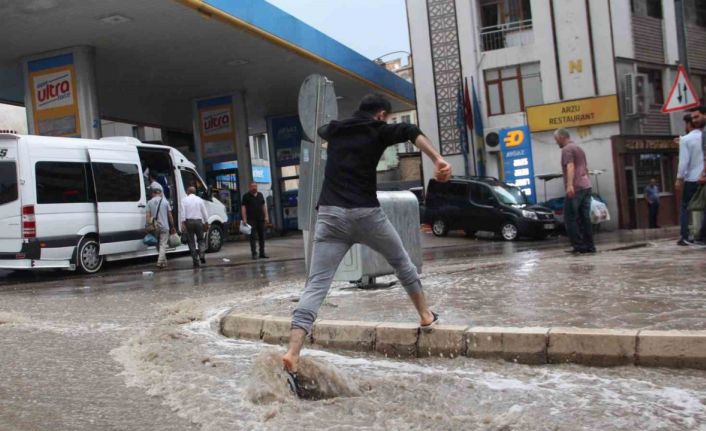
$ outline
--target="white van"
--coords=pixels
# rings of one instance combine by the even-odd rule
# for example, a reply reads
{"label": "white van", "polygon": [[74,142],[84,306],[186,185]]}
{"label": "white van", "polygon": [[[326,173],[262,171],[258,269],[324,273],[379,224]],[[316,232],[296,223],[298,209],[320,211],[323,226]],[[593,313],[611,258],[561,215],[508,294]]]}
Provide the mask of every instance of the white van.
{"label": "white van", "polygon": [[[198,195],[204,199],[209,216],[208,246],[210,251],[218,251],[222,246],[227,215],[224,205],[211,195],[192,164],[177,150],[167,146],[143,144],[138,139],[123,137],[97,140],[20,135],[0,133],[0,269],[64,268],[89,273],[99,272],[104,261],[155,255],[156,249],[143,244],[148,188],[147,172],[156,177],[163,186],[165,197],[169,199],[174,210],[173,215],[176,222],[187,186],[196,185]],[[181,251],[189,249],[183,245],[169,251]]]}

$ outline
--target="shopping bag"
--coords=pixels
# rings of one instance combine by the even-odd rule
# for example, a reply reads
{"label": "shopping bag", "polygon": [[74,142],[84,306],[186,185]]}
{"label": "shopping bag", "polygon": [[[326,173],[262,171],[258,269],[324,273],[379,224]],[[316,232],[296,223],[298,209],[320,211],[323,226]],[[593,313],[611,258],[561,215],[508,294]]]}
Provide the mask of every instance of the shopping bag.
{"label": "shopping bag", "polygon": [[592,224],[597,224],[611,220],[610,219],[610,215],[607,206],[602,202],[592,197],[591,200],[591,206],[590,211]]}
{"label": "shopping bag", "polygon": [[688,205],[688,211],[706,211],[706,185],[701,184],[694,195],[690,201]]}
{"label": "shopping bag", "polygon": [[149,233],[143,238],[143,243],[148,246],[155,246],[159,243],[157,239],[153,234]]}
{"label": "shopping bag", "polygon": [[244,235],[251,235],[252,230],[251,226],[245,223],[241,223],[240,226],[240,233]]}
{"label": "shopping bag", "polygon": [[175,248],[181,245],[182,243],[182,238],[177,233],[170,235],[168,240],[168,244],[170,248]]}

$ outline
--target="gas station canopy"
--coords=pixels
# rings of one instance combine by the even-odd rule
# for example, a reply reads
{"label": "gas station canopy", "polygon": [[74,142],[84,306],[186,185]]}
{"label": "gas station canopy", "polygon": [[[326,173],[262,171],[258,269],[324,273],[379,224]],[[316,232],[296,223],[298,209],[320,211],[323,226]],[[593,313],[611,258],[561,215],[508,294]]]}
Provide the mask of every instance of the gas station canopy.
{"label": "gas station canopy", "polygon": [[265,117],[296,113],[299,86],[308,74],[319,73],[334,81],[341,115],[351,114],[362,95],[372,91],[385,92],[393,102],[395,110],[411,109],[414,105],[414,86],[373,62],[263,0],[0,0],[0,40],[4,41],[0,55],[0,100],[12,103],[25,104],[25,87],[20,59],[69,47],[87,46],[93,48],[95,84],[99,107],[100,117],[188,132],[192,132],[192,103],[195,99],[233,92],[243,92],[250,133],[265,131]]}

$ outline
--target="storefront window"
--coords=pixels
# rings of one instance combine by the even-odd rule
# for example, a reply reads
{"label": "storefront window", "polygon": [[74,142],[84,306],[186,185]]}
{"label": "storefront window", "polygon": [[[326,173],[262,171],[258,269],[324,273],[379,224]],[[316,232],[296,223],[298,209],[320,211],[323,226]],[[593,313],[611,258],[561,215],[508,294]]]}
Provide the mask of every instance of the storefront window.
{"label": "storefront window", "polygon": [[648,186],[652,178],[656,179],[661,192],[671,193],[673,189],[672,179],[673,175],[672,158],[662,154],[656,153],[648,153],[636,155],[636,172],[635,170],[636,179],[637,193],[641,195],[644,191],[645,187]]}

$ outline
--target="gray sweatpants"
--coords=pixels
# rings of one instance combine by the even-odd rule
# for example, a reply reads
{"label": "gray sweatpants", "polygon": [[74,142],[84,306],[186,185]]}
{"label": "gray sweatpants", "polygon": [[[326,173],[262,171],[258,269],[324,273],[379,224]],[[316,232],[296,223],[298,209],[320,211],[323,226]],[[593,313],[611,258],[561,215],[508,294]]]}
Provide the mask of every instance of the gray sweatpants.
{"label": "gray sweatpants", "polygon": [[310,272],[306,285],[296,309],[293,311],[292,328],[301,328],[309,334],[320,307],[328,293],[335,273],[341,261],[353,244],[359,243],[367,246],[383,255],[394,269],[398,278],[409,295],[421,291],[421,285],[417,271],[404,247],[398,234],[381,208],[354,208],[350,209],[330,206],[320,206],[315,230]]}

